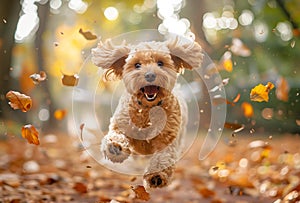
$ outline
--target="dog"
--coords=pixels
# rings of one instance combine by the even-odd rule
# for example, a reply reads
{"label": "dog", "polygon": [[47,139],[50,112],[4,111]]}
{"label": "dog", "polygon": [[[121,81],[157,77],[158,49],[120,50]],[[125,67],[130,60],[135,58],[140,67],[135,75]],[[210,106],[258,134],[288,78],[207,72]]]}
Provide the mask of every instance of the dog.
{"label": "dog", "polygon": [[104,69],[104,77],[105,81],[122,79],[125,86],[125,91],[121,97],[118,105],[110,121],[109,130],[102,140],[101,145],[101,150],[105,158],[114,163],[121,163],[127,159],[130,155],[151,155],[150,162],[146,168],[143,177],[146,187],[154,188],[158,188],[166,186],[170,183],[174,172],[176,162],[181,152],[188,117],[187,105],[185,101],[176,90],[175,86],[178,75],[185,69],[190,70],[201,66],[203,55],[201,46],[196,42],[181,38],[177,36],[165,41],[151,41],[141,42],[137,44],[128,44],[124,41],[120,44],[115,46],[109,38],[104,42],[100,41],[96,48],[92,48],[92,61],[95,65]]}

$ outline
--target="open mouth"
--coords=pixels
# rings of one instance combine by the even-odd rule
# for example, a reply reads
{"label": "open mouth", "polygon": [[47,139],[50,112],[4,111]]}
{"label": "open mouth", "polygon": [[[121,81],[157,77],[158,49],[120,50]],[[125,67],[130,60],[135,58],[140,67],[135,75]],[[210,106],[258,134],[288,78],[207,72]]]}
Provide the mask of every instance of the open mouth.
{"label": "open mouth", "polygon": [[146,98],[148,101],[152,101],[155,100],[159,91],[159,87],[154,85],[148,85],[150,86],[146,86],[142,88],[141,89],[141,90],[144,94]]}

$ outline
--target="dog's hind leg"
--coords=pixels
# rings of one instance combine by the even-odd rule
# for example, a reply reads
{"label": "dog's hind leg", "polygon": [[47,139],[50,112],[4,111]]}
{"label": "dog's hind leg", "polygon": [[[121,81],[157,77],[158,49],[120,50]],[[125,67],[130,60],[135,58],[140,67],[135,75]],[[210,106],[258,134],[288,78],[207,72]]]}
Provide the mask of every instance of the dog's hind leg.
{"label": "dog's hind leg", "polygon": [[121,163],[128,158],[128,157],[131,153],[131,152],[129,148],[129,144],[127,139],[123,134],[119,134],[113,131],[109,131],[109,132],[102,140],[101,146],[101,150],[104,154],[105,158],[106,158],[115,163]]}
{"label": "dog's hind leg", "polygon": [[144,180],[147,188],[148,187],[154,188],[167,186],[171,182],[173,173],[174,173],[175,165],[176,162],[178,157],[177,152],[174,142],[167,147],[163,150],[154,154],[151,158],[149,166],[146,170],[146,172],[144,175]]}

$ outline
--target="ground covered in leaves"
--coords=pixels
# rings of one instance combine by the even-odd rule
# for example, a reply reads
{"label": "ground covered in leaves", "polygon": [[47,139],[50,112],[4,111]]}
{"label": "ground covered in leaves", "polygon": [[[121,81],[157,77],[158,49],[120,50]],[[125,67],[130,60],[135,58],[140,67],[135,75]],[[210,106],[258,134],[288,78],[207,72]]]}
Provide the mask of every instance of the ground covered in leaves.
{"label": "ground covered in leaves", "polygon": [[300,202],[300,135],[283,135],[279,137],[259,137],[251,135],[224,136],[211,156],[203,161],[198,161],[198,156],[201,145],[201,139],[197,140],[189,151],[179,162],[172,184],[162,189],[143,190],[141,177],[115,173],[103,167],[96,162],[82,149],[78,138],[60,134],[50,134],[40,136],[40,146],[29,144],[23,139],[12,136],[0,142],[0,202],[16,203],[21,202],[90,202],[94,203],[107,202],[171,202],[190,203],[194,202],[223,203],[293,203]]}

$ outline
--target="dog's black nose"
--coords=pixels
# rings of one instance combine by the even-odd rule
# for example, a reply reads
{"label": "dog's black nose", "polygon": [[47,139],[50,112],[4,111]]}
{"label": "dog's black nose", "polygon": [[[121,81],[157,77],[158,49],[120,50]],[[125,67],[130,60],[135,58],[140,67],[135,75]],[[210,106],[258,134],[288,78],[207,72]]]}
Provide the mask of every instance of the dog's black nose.
{"label": "dog's black nose", "polygon": [[151,82],[153,82],[155,80],[156,76],[156,74],[152,72],[146,72],[144,76],[145,76],[146,81]]}

